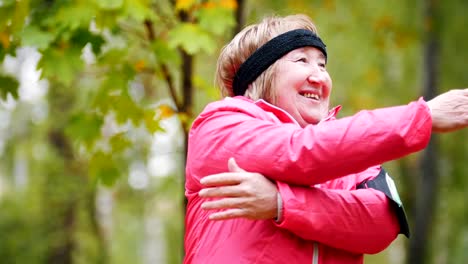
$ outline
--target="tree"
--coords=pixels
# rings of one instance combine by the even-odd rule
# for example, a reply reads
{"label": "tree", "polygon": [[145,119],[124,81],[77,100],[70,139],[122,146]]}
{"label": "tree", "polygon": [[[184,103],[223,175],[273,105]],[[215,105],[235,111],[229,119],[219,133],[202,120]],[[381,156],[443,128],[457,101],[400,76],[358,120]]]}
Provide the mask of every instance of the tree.
{"label": "tree", "polygon": [[[31,182],[36,186],[29,188],[28,195],[38,199],[24,204],[33,203],[38,207],[38,221],[26,221],[41,233],[49,234],[43,238],[41,250],[29,256],[31,260],[41,259],[48,263],[63,263],[84,262],[100,263],[108,261],[108,246],[102,230],[97,222],[95,198],[99,184],[112,185],[128,173],[130,163],[136,160],[145,160],[149,152],[148,145],[154,132],[163,130],[159,125],[160,120],[177,114],[185,129],[189,126],[193,109],[192,95],[195,85],[192,81],[197,78],[193,70],[193,55],[201,53],[212,53],[217,46],[217,40],[234,25],[235,1],[153,1],[149,0],[121,1],[34,1],[3,1],[0,5],[0,60],[14,56],[19,47],[32,46],[42,54],[38,65],[42,78],[48,80],[47,105],[50,113],[45,120],[37,124],[25,121],[26,132],[8,139],[5,156],[15,157],[21,148],[29,166],[40,168],[31,174]],[[17,106],[14,113],[20,114],[18,110],[23,103],[16,79],[3,72],[0,76],[2,99],[7,100],[15,99]],[[1,249],[12,263],[25,244],[21,242]],[[34,146],[43,142],[44,152],[40,162],[31,157]],[[158,103],[161,98],[171,98],[173,103]],[[31,212],[23,214],[18,213],[17,217],[25,220]],[[13,241],[14,232],[9,231],[8,241]],[[4,228],[10,227],[10,221],[6,221]],[[88,239],[81,239],[84,233]]]}

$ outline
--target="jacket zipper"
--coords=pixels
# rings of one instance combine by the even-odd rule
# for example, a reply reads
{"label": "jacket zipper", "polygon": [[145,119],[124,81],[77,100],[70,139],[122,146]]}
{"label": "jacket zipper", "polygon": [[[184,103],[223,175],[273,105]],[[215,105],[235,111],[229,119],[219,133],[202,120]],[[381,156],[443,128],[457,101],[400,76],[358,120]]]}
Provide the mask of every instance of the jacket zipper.
{"label": "jacket zipper", "polygon": [[312,264],[318,264],[319,251],[318,244],[319,243],[315,242],[313,244],[313,249]]}

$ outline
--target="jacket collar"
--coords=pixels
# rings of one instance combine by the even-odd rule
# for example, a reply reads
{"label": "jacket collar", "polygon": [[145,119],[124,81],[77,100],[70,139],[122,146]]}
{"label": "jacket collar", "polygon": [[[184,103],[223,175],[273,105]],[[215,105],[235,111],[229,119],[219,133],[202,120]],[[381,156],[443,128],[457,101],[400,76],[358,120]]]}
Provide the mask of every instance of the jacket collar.
{"label": "jacket collar", "polygon": [[[235,99],[238,99],[251,102],[253,103],[262,109],[268,112],[272,112],[276,116],[283,122],[288,123],[293,123],[298,124],[297,122],[289,113],[282,109],[270,103],[269,103],[262,99],[255,101],[252,100],[243,96],[236,96]],[[320,125],[320,123],[336,119],[337,114],[338,114],[342,107],[343,106],[339,105],[330,110],[326,118],[325,118],[319,122]]]}

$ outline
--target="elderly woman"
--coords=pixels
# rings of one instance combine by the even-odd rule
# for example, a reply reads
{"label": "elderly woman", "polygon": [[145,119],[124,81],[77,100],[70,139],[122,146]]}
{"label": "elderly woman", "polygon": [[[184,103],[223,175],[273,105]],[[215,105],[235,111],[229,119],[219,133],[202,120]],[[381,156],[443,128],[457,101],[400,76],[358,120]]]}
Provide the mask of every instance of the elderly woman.
{"label": "elderly woman", "polygon": [[186,176],[186,195],[188,200],[185,241],[186,263],[363,263],[363,254],[372,254],[385,249],[400,233],[409,234],[402,206],[391,180],[379,164],[422,150],[427,144],[433,131],[453,131],[468,125],[468,90],[453,90],[426,103],[422,98],[407,105],[361,112],[351,117],[335,119],[339,108],[329,109],[332,81],[326,69],[327,57],[326,47],[318,35],[315,27],[308,17],[301,15],[283,17],[270,17],[257,24],[246,27],[224,48],[218,60],[217,79],[225,99],[208,105],[194,122],[190,132]]}

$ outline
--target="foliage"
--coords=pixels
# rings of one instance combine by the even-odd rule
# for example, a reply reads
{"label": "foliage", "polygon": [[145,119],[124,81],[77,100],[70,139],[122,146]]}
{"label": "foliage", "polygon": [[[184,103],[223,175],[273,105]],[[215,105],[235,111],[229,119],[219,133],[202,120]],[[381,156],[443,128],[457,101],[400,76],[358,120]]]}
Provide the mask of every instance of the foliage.
{"label": "foliage", "polygon": [[[14,210],[15,199],[3,201],[7,210],[0,218],[0,232],[8,235],[9,243],[0,245],[0,254],[5,262],[28,262],[93,263],[108,262],[114,259],[112,245],[119,245],[116,241],[106,241],[108,237],[99,225],[94,198],[99,195],[100,185],[114,186],[116,194],[125,190],[129,185],[115,185],[127,177],[132,163],[148,160],[152,137],[155,132],[165,132],[159,122],[176,115],[181,117],[180,122],[189,123],[192,109],[180,109],[186,95],[181,88],[183,52],[191,56],[202,53],[211,54],[217,47],[217,40],[234,25],[233,11],[236,7],[234,1],[224,1],[86,0],[52,1],[31,0],[27,1],[0,1],[0,62],[6,58],[15,58],[17,49],[24,47],[34,47],[41,55],[37,68],[43,79],[48,81],[47,98],[43,98],[49,113],[43,121],[34,123],[26,119],[22,122],[10,123],[7,129],[14,131],[19,125],[24,129],[22,134],[13,133],[6,144],[4,156],[13,162],[3,164],[11,176],[5,182],[10,186],[15,186],[15,163],[22,159],[28,167],[39,168],[27,174],[29,184],[24,195],[36,201],[38,208],[34,213],[42,217],[32,218],[33,213],[19,208],[27,208],[28,202]],[[29,103],[23,100],[19,81],[1,70],[0,75],[0,98],[5,101],[15,99],[12,115],[32,115],[32,109],[19,113],[19,108],[28,108]],[[178,222],[164,220],[165,226],[178,233],[175,246],[167,249],[170,263],[180,263],[182,228],[181,203],[182,192],[173,192],[166,194],[176,202]],[[44,232],[49,237],[24,256],[23,249],[30,247],[28,237],[37,243]],[[34,154],[39,143],[47,154]],[[178,185],[168,185],[172,189],[181,189],[181,181],[177,180]],[[150,185],[153,195],[158,192],[157,185]],[[183,176],[178,173],[171,176],[179,179]],[[165,103],[159,103],[163,98],[171,98]],[[6,197],[14,197],[18,194],[13,192]],[[173,245],[173,236],[167,241]],[[24,261],[15,256],[23,255]],[[188,78],[200,78],[194,74]],[[34,156],[43,155],[39,160]]]}
{"label": "foliage", "polygon": [[[240,7],[235,0],[68,0],[64,1],[44,0],[0,1],[0,62],[15,58],[22,47],[34,47],[41,55],[37,68],[42,79],[48,82],[47,97],[31,102],[27,100],[18,71],[0,70],[0,232],[5,243],[0,243],[0,258],[7,263],[116,263],[143,262],[148,259],[144,250],[145,245],[153,245],[147,230],[158,231],[157,236],[166,238],[165,262],[181,263],[183,220],[182,201],[184,148],[177,149],[170,157],[177,160],[179,169],[164,178],[151,178],[151,183],[144,189],[132,189],[128,184],[133,164],[146,163],[154,151],[151,142],[170,132],[164,121],[175,117],[184,129],[188,128],[193,117],[209,101],[216,99],[218,95],[212,84],[217,50],[232,36],[231,29],[235,26],[234,11]],[[334,80],[333,103],[345,105],[342,115],[348,115],[364,108],[373,108],[405,103],[418,98],[421,93],[423,32],[425,26],[432,25],[422,19],[421,1],[352,1],[336,0],[308,1],[249,1],[245,9],[248,23],[257,21],[266,14],[306,13],[316,21],[321,35],[327,43],[330,55],[328,69]],[[466,131],[441,137],[441,192],[432,240],[445,243],[434,243],[433,258],[450,263],[460,263],[466,256],[467,209],[463,202],[467,199],[466,160],[467,152]],[[441,5],[440,16],[434,24],[440,28],[441,42],[440,90],[466,86],[468,76],[465,71],[467,38],[464,34],[466,1],[450,0]],[[386,165],[402,191],[402,197],[411,210],[417,184],[412,175],[418,164],[418,154]],[[112,208],[112,224],[101,225],[97,202],[103,194],[115,202]],[[392,259],[392,253],[401,252],[405,242],[400,240],[387,251],[367,259],[380,263]],[[188,57],[193,59],[193,72],[184,77],[191,63]],[[21,175],[27,175],[26,186],[21,185]],[[186,79],[191,80],[191,89],[185,90]],[[48,113],[42,118],[36,118],[42,110]],[[68,251],[72,252],[68,258],[60,254]],[[165,153],[166,149],[157,149],[156,153]]]}

